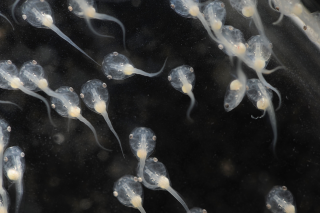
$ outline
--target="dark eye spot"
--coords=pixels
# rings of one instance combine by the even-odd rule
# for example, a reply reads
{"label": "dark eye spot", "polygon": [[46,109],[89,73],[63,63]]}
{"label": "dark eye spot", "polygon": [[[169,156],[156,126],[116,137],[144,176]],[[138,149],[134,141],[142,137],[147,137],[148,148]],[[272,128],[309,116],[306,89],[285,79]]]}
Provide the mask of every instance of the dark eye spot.
{"label": "dark eye spot", "polygon": [[229,109],[227,108],[229,108],[229,104],[225,104],[225,108]]}

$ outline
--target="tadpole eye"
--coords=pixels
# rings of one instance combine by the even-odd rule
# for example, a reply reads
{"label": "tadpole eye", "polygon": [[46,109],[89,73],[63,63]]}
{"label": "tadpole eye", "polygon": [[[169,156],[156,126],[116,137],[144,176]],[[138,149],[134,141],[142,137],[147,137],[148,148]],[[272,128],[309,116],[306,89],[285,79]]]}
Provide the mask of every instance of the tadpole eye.
{"label": "tadpole eye", "polygon": [[229,104],[225,104],[225,108],[229,109],[227,108],[229,108]]}

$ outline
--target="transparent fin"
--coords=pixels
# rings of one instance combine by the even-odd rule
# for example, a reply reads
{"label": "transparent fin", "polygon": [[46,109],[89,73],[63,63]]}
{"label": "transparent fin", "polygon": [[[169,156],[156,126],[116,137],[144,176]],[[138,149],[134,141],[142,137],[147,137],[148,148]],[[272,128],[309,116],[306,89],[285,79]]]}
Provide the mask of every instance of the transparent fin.
{"label": "transparent fin", "polygon": [[16,183],[16,198],[15,213],[19,213],[19,210],[23,194],[23,180],[22,182],[23,175]]}
{"label": "transparent fin", "polygon": [[101,14],[97,13],[94,16],[94,18],[102,20],[112,21],[116,23],[122,28],[123,34],[123,41],[124,49],[127,50],[126,48],[125,39],[125,28],[121,21],[111,16],[105,14]]}
{"label": "transparent fin", "polygon": [[148,73],[139,69],[134,68],[136,69],[134,69],[134,73],[145,76],[150,77],[154,77],[162,73],[166,64],[168,58],[166,58],[166,59],[163,66],[162,66],[161,70],[155,73]]}
{"label": "transparent fin", "polygon": [[106,111],[103,113],[102,114],[102,115],[107,123],[110,129],[113,133],[115,137],[116,137],[120,146],[123,157],[125,158],[125,157],[121,143],[121,142],[116,132],[113,127]]}
{"label": "transparent fin", "polygon": [[16,18],[15,17],[15,13],[14,12],[16,11],[14,11],[19,1],[20,0],[15,0],[15,1],[12,6],[11,10],[12,16],[15,22],[18,24],[18,22]]}
{"label": "transparent fin", "polygon": [[56,33],[62,38],[67,41],[67,42],[73,46],[78,50],[85,55],[94,62],[98,65],[101,66],[101,65],[94,60],[88,55],[80,48],[69,38],[63,33],[53,24],[52,24],[50,28],[51,29]]}
{"label": "transparent fin", "polygon": [[94,135],[96,141],[99,147],[106,151],[113,151],[105,148],[99,143],[96,131],[95,130],[91,123],[87,120],[80,114],[77,118],[91,129]]}
{"label": "transparent fin", "polygon": [[48,116],[51,124],[55,127],[57,126],[53,123],[51,116],[51,112],[50,114],[51,111],[48,101],[43,97],[40,95],[34,92],[29,90],[22,86],[19,86],[19,89],[23,92],[29,95],[39,99],[43,101],[45,104],[47,108]]}
{"label": "transparent fin", "polygon": [[115,38],[112,36],[104,35],[97,32],[93,27],[91,23],[89,18],[85,18],[86,21],[89,28],[95,35],[108,38]]}
{"label": "transparent fin", "polygon": [[275,25],[279,24],[282,20],[284,16],[284,15],[282,12],[279,18],[276,22],[273,23],[273,25]]}
{"label": "transparent fin", "polygon": [[[0,100],[0,104],[10,104],[14,105],[20,109],[21,110],[23,109],[18,105],[14,103],[13,102]],[[0,175],[0,177],[1,177],[1,176]]]}
{"label": "transparent fin", "polygon": [[190,211],[188,207],[184,201],[183,200],[174,189],[170,186],[166,189],[166,190],[176,198],[181,204],[183,206],[188,213]]}
{"label": "transparent fin", "polygon": [[264,74],[270,74],[280,69],[285,69],[285,67],[281,66],[279,66],[271,70],[267,70],[265,69],[261,72]]}
{"label": "transparent fin", "polygon": [[143,207],[141,206],[143,205],[141,205],[137,207],[140,212],[142,213],[146,213]]}
{"label": "transparent fin", "polygon": [[14,27],[8,18],[0,12],[0,16],[1,16],[7,20],[9,22],[13,29],[14,31]]}
{"label": "transparent fin", "polygon": [[275,148],[276,150],[277,136],[277,128],[275,112],[274,113],[273,107],[268,107],[267,109],[270,121],[274,136],[272,143],[272,149],[275,156],[277,158],[276,152]]}
{"label": "transparent fin", "polygon": [[192,110],[194,107],[195,103],[195,99],[194,95],[192,91],[191,91],[187,93],[191,100],[190,105],[187,112],[187,117],[189,121],[193,122],[193,118],[192,120],[190,116]]}
{"label": "transparent fin", "polygon": [[205,19],[202,14],[203,13],[198,12],[200,13],[197,15],[197,17],[203,25],[204,27],[207,31],[209,35],[212,39],[213,40],[218,43],[220,43],[218,39],[215,37],[210,29],[210,28],[207,23]]}

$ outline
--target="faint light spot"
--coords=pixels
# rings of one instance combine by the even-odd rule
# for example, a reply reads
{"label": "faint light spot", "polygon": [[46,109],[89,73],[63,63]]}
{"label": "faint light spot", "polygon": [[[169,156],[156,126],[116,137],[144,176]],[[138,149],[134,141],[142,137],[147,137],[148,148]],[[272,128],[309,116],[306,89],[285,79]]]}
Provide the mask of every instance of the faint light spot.
{"label": "faint light spot", "polygon": [[225,160],[223,161],[222,161],[220,166],[221,170],[221,171],[225,176],[229,176],[228,177],[233,175],[234,171],[234,167],[231,161],[232,160]]}
{"label": "faint light spot", "polygon": [[80,208],[84,210],[86,210],[90,208],[92,204],[92,202],[88,199],[82,199],[80,202]]}
{"label": "faint light spot", "polygon": [[49,184],[51,187],[55,187],[59,185],[60,183],[60,179],[56,177],[52,177],[50,180]]}
{"label": "faint light spot", "polygon": [[132,4],[134,7],[138,7],[141,3],[141,0],[132,0]]}
{"label": "faint light spot", "polygon": [[65,138],[63,134],[59,133],[58,133],[54,135],[53,138],[54,142],[58,144],[58,145],[62,144],[65,140]]}
{"label": "faint light spot", "polygon": [[106,151],[100,151],[97,155],[97,157],[100,159],[98,160],[105,161],[108,159],[109,155]]}

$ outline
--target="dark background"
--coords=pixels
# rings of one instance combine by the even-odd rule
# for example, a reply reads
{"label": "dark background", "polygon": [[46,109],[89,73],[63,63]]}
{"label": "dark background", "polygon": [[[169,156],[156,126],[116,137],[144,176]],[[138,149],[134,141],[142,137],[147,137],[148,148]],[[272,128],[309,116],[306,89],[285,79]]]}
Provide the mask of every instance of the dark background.
{"label": "dark background", "polygon": [[[69,133],[67,127],[68,119],[59,116],[55,111],[51,112],[54,121],[59,127],[54,129],[49,122],[44,103],[19,91],[0,90],[1,100],[9,100],[21,106],[23,110],[7,105],[0,105],[0,114],[12,127],[10,146],[19,145],[26,154],[26,170],[24,176],[24,194],[20,211],[25,213],[56,212],[66,213],[85,212],[95,213],[138,212],[134,209],[123,206],[112,194],[114,182],[124,175],[135,175],[137,161],[130,150],[128,136],[135,127],[145,126],[150,128],[157,134],[157,145],[154,154],[167,168],[173,188],[180,193],[190,208],[195,207],[205,208],[209,213],[256,213],[269,212],[265,207],[265,196],[274,185],[286,185],[295,198],[298,213],[320,212],[320,109],[320,68],[319,51],[286,16],[278,27],[271,24],[278,19],[279,14],[270,9],[266,0],[259,0],[258,9],[263,20],[267,36],[273,44],[275,53],[289,70],[282,70],[265,77],[269,83],[279,89],[283,98],[282,108],[276,112],[279,136],[276,148],[278,159],[273,156],[270,146],[273,136],[268,118],[253,120],[250,115],[258,116],[262,113],[254,107],[246,97],[238,107],[229,113],[224,111],[223,102],[226,88],[233,79],[234,70],[228,58],[209,37],[199,20],[182,18],[170,8],[169,0],[130,0],[119,3],[108,1],[97,1],[98,12],[111,15],[122,21],[126,28],[128,53],[123,51],[121,27],[112,22],[92,20],[93,27],[100,33],[113,35],[115,39],[97,37],[88,28],[85,21],[68,11],[66,0],[50,0],[54,12],[55,24],[81,48],[100,64],[106,54],[117,51],[129,57],[136,67],[149,72],[154,72],[160,69],[166,57],[170,57],[164,73],[154,79],[136,75],[123,81],[107,80],[100,68],[52,31],[33,27],[21,19],[19,2],[16,12],[20,25],[14,24],[14,31],[4,19],[0,19],[0,48],[1,60],[10,60],[19,67],[26,61],[35,60],[45,68],[50,86],[54,90],[61,86],[71,86],[79,95],[82,84],[91,79],[99,79],[107,83],[111,99],[108,110],[111,121],[122,142],[126,158],[122,157],[118,143],[102,117],[88,109],[81,103],[82,113],[95,127],[102,145],[114,151],[109,153],[102,150],[96,145],[92,131],[78,120],[71,120]],[[190,101],[189,97],[173,89],[166,78],[170,70],[184,64],[191,65],[195,69],[196,81],[194,92],[197,103],[191,115],[195,123],[190,123],[186,118],[186,112]],[[184,212],[183,208],[167,191],[152,191],[144,188],[144,207],[147,212]],[[228,15],[225,23],[243,31],[246,41],[258,32],[252,24],[231,8],[228,0],[224,0]],[[12,20],[9,8],[13,1],[7,0],[1,2],[0,10]],[[15,191],[13,186],[8,189],[11,200],[10,212],[14,212]],[[316,1],[309,0],[305,5],[313,12],[320,8]],[[256,78],[254,71],[243,66],[248,78]],[[279,66],[272,58],[267,68]],[[38,93],[50,100],[43,92]],[[279,102],[274,97],[274,106]],[[10,184],[6,182],[6,189]]]}

